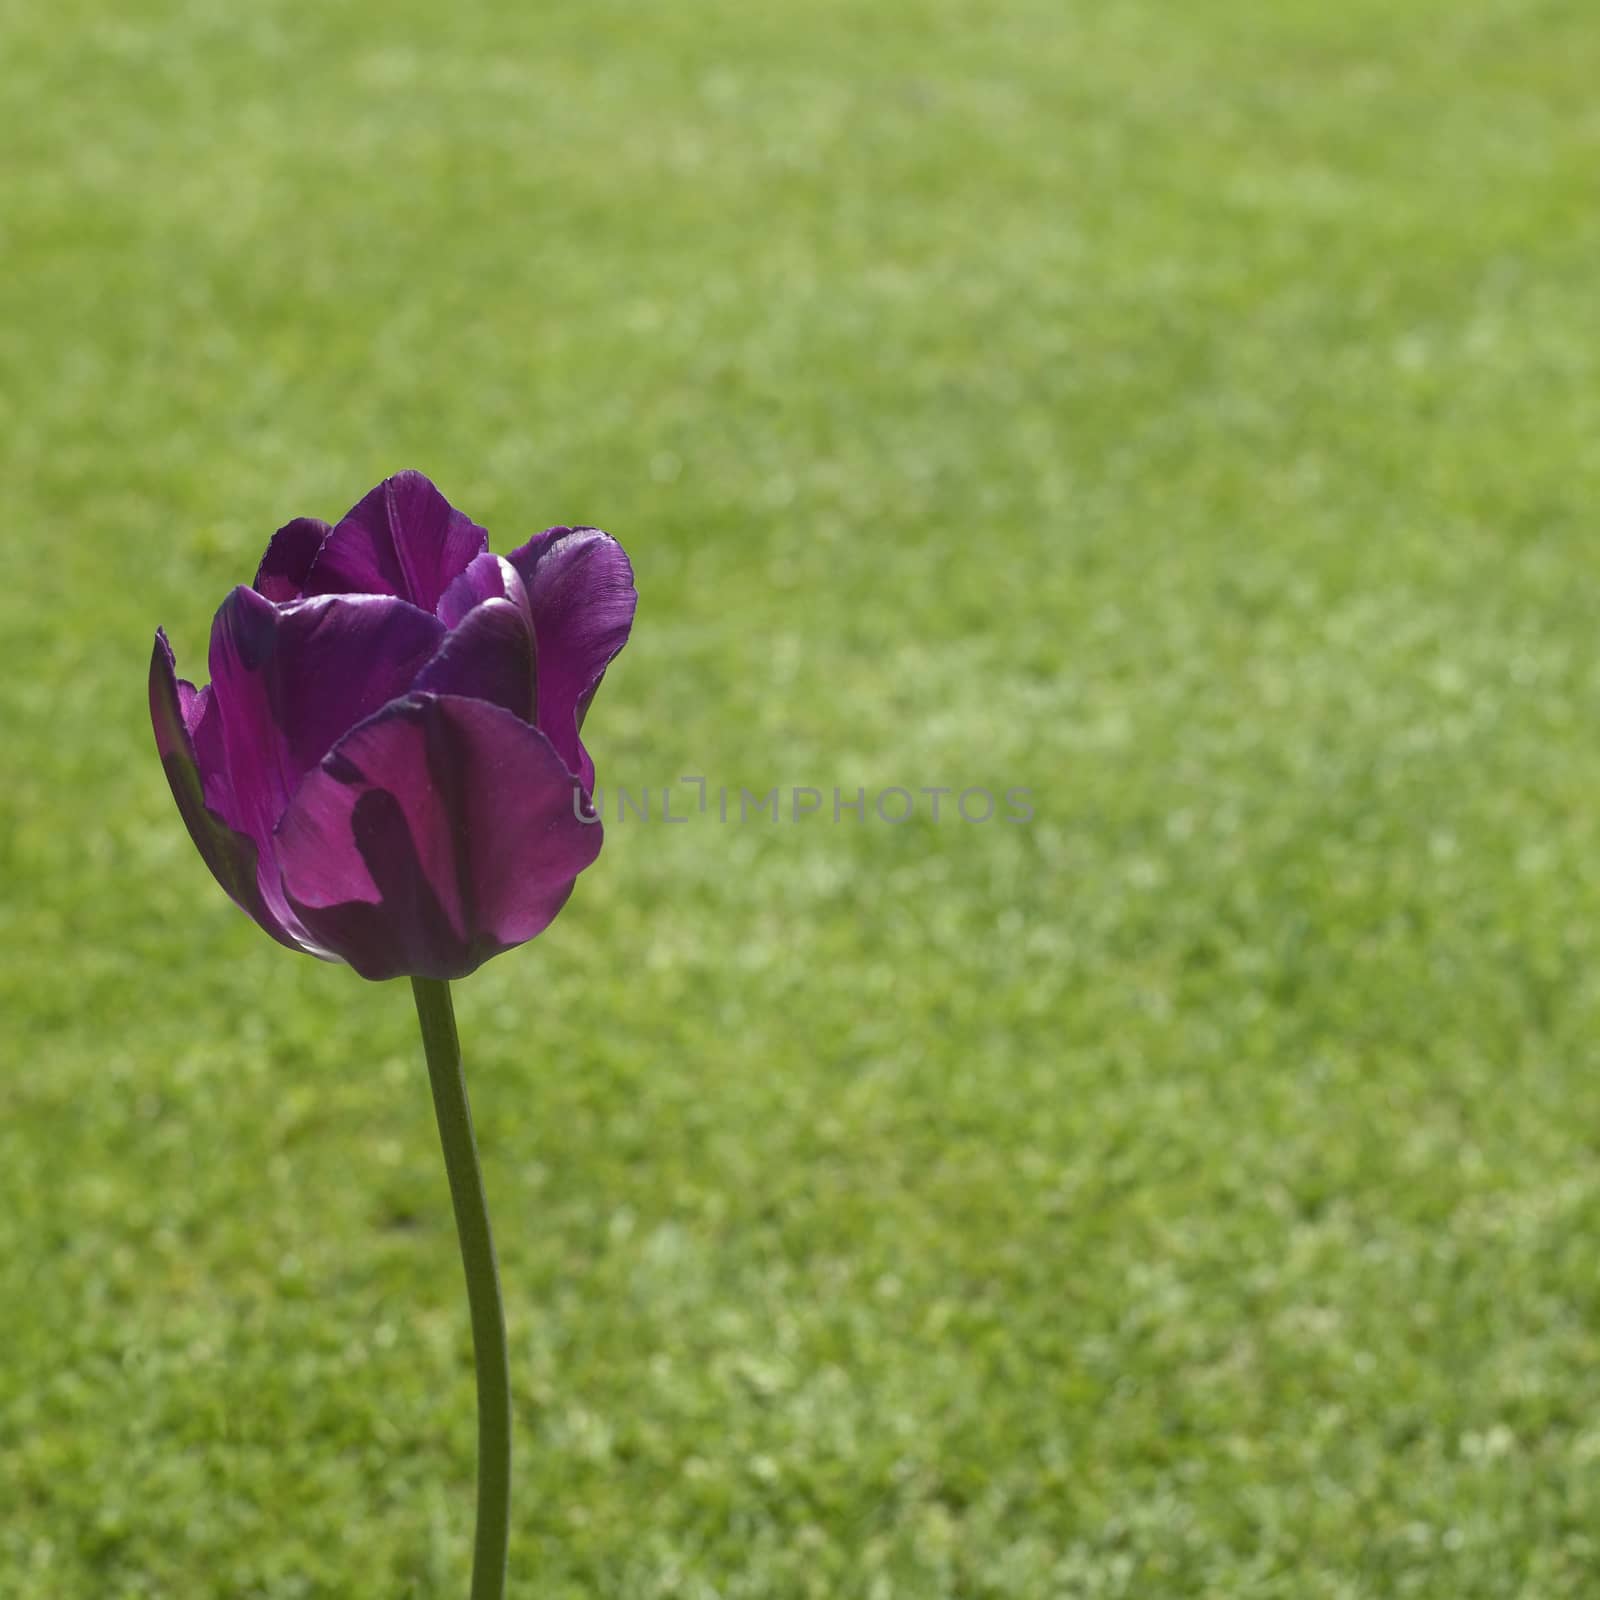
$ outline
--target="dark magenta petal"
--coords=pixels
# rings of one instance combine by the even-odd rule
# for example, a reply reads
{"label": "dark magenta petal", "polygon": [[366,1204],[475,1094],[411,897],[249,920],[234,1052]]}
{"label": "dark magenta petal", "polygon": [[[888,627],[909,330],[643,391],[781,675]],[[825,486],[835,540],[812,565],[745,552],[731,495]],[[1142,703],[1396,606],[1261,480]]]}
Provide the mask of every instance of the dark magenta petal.
{"label": "dark magenta petal", "polygon": [[620,544],[599,529],[556,527],[538,535],[508,557],[526,587],[538,653],[538,724],[586,790],[593,788],[593,767],[578,737],[582,719],[608,664],[627,641],[637,601],[631,566]]}
{"label": "dark magenta petal", "polygon": [[454,979],[542,931],[565,903],[577,875],[597,857],[602,828],[576,817],[573,778],[545,736],[498,705],[454,696],[415,694],[394,702],[347,735],[300,787],[277,831],[273,847],[291,905],[314,937],[370,980],[409,975]]}
{"label": "dark magenta petal", "polygon": [[413,683],[416,691],[481,699],[501,706],[531,725],[535,721],[536,695],[535,639],[524,609],[506,599],[488,599],[474,608],[448,635]]}
{"label": "dark magenta petal", "polygon": [[301,598],[308,575],[323,543],[332,530],[327,522],[313,518],[297,518],[276,531],[260,564],[252,587],[266,598],[278,604]]}
{"label": "dark magenta petal", "polygon": [[435,612],[447,628],[455,628],[475,606],[488,599],[513,599],[525,607],[526,601],[520,578],[505,559],[488,551],[473,559],[464,571],[454,579],[441,597]]}
{"label": "dark magenta petal", "polygon": [[451,506],[428,478],[417,472],[403,472],[385,480],[353,507],[328,536],[310,572],[304,591],[307,595],[347,593],[396,596],[432,613],[452,581],[487,547],[487,532]]}
{"label": "dark magenta petal", "polygon": [[233,816],[232,790],[228,778],[219,716],[209,684],[197,691],[186,681],[179,679],[178,686],[185,725],[193,746],[200,773],[206,805],[226,820]]}
{"label": "dark magenta petal", "polygon": [[205,770],[196,753],[195,735],[200,732],[203,749],[216,727],[209,690],[199,690],[176,677],[173,653],[164,633],[158,629],[149,673],[149,702],[157,746],[177,807],[206,865],[231,899],[271,936],[292,949],[303,948],[280,917],[267,905],[258,884],[259,859],[255,842],[229,825],[214,803],[226,794],[226,774]]}
{"label": "dark magenta petal", "polygon": [[408,689],[420,669],[435,652],[445,631],[437,619],[401,600],[385,596],[323,596],[280,607],[241,586],[230,593],[214,620],[210,653],[211,699],[220,720],[220,743],[234,802],[232,823],[253,838],[264,853],[297,784],[350,728]]}

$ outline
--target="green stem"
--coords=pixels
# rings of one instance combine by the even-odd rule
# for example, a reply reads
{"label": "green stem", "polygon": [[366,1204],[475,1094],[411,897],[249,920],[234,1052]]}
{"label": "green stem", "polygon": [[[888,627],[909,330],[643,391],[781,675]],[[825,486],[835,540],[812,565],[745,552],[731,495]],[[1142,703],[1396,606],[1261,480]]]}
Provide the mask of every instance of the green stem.
{"label": "green stem", "polygon": [[465,1272],[474,1347],[478,1403],[478,1504],[470,1600],[503,1600],[507,1567],[511,1457],[511,1410],[509,1364],[502,1299],[484,1187],[474,1136],[449,985],[446,981],[414,977],[412,981]]}

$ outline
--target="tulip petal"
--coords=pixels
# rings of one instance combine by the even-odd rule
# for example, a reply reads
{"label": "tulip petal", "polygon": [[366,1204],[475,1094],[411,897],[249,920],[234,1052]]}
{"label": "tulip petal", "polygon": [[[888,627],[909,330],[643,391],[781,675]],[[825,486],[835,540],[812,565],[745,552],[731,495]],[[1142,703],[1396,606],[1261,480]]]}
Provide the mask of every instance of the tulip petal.
{"label": "tulip petal", "polygon": [[491,552],[485,552],[475,558],[451,583],[438,602],[435,613],[447,628],[456,628],[473,607],[490,598],[511,599],[526,607],[526,597],[519,577],[506,559]]}
{"label": "tulip petal", "polygon": [[256,842],[230,825],[215,802],[226,793],[226,773],[208,767],[205,758],[196,755],[196,732],[204,748],[217,728],[208,689],[199,690],[176,676],[173,652],[164,632],[158,629],[149,672],[149,703],[157,746],[176,804],[202,859],[230,898],[273,938],[292,949],[310,948],[295,938],[287,923],[269,908],[258,886],[258,852]]}
{"label": "tulip petal", "polygon": [[313,936],[370,980],[405,974],[454,979],[543,930],[567,900],[576,876],[599,854],[600,824],[578,820],[574,780],[545,736],[498,705],[449,695],[413,694],[392,703],[347,735],[301,785],[275,834],[274,849],[290,902]]}
{"label": "tulip petal", "polygon": [[302,598],[306,580],[322,545],[332,530],[328,522],[313,518],[297,518],[276,531],[260,564],[252,587],[266,598],[278,604]]}
{"label": "tulip petal", "polygon": [[620,544],[601,530],[588,527],[554,527],[534,538],[507,557],[525,584],[535,633],[539,663],[537,723],[586,790],[593,790],[593,766],[579,739],[580,724],[606,668],[628,639],[637,602],[631,566]]}
{"label": "tulip petal", "polygon": [[298,783],[348,730],[405,691],[437,648],[444,631],[436,617],[388,596],[323,596],[279,607],[244,586],[233,589],[214,620],[210,653],[211,697],[221,724],[221,746],[235,802],[233,823],[251,836],[265,855],[274,829]]}
{"label": "tulip petal", "polygon": [[432,613],[451,582],[487,547],[487,532],[453,507],[424,474],[408,470],[389,478],[368,493],[338,524],[321,547],[303,590],[307,595],[347,593],[396,596]]}
{"label": "tulip petal", "polygon": [[[476,606],[445,638],[439,649],[418,675],[413,686],[416,691],[475,698],[503,707],[525,722],[534,724],[536,701],[536,670],[534,634],[523,609],[506,599],[489,599]],[[512,581],[521,587],[513,572]]]}

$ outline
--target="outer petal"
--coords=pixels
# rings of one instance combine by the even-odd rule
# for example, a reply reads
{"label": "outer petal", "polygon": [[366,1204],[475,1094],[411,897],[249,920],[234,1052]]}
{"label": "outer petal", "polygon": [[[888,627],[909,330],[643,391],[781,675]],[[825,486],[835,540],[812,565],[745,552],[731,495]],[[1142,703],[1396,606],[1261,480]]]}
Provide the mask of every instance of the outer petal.
{"label": "outer petal", "polygon": [[324,542],[305,584],[305,594],[357,593],[397,596],[431,613],[450,584],[487,546],[487,532],[451,506],[426,476],[410,470],[386,479],[352,508]]}
{"label": "outer petal", "polygon": [[208,801],[227,786],[223,772],[203,771],[196,755],[194,730],[215,728],[208,689],[199,691],[176,677],[173,652],[163,631],[157,631],[149,675],[149,702],[157,746],[177,807],[206,865],[231,899],[271,936],[292,949],[304,948],[266,903],[258,889],[258,851],[254,841],[230,826]]}
{"label": "outer petal", "polygon": [[542,931],[566,902],[577,874],[593,861],[602,845],[600,824],[578,820],[572,777],[544,735],[499,706],[449,695],[413,694],[393,703],[346,736],[300,787],[276,834],[274,847],[289,900],[314,936],[370,980],[409,974],[454,979]]}
{"label": "outer petal", "polygon": [[313,518],[297,518],[276,531],[260,564],[252,587],[266,598],[277,603],[291,602],[302,597],[307,577],[321,547],[332,530],[327,522]]}
{"label": "outer petal", "polygon": [[526,586],[539,655],[538,724],[587,791],[593,788],[593,767],[578,737],[583,717],[608,664],[627,642],[637,602],[631,566],[620,544],[600,529],[557,527],[540,534],[508,557]]}
{"label": "outer petal", "polygon": [[233,800],[232,824],[250,836],[263,854],[263,890],[270,900],[276,885],[266,881],[271,868],[270,837],[298,783],[350,728],[408,689],[416,674],[437,648],[445,630],[436,618],[396,598],[379,596],[324,596],[280,607],[241,586],[230,593],[214,620],[210,654],[212,702],[220,722],[220,743]]}

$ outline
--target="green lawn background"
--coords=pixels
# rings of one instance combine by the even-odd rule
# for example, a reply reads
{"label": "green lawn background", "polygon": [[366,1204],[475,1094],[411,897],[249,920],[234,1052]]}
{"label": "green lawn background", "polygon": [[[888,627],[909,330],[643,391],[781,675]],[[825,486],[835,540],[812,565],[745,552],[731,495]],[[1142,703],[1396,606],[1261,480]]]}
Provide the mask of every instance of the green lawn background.
{"label": "green lawn background", "polygon": [[224,902],[180,828],[147,729],[143,676],[158,621],[199,678],[211,610],[290,515],[335,516],[386,472],[419,466],[509,548],[549,522],[600,522],[633,554],[642,608],[585,730],[607,783],[1031,786],[1032,824],[622,824],[550,933],[482,970],[457,995],[509,1298],[519,1441],[513,1594],[627,1600],[1268,1600],[1586,1596],[1600,1580],[1600,1190],[1596,507],[1600,507],[1600,33],[1587,0],[1106,0],[254,5],[21,1],[0,23],[0,1593],[21,1600],[440,1600],[465,1592],[472,1466],[470,1354],[454,1239],[407,994],[277,949]]}

